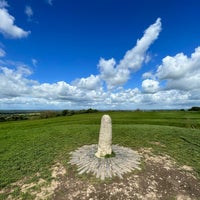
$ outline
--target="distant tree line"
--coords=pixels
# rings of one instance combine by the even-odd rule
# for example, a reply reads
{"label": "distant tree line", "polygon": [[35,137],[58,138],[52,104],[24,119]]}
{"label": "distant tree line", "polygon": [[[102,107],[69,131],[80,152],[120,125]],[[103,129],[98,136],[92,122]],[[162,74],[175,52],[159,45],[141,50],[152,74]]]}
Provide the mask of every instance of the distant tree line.
{"label": "distant tree line", "polygon": [[4,115],[6,114],[2,115],[0,113],[0,122],[9,121],[13,121],[26,120],[29,118],[24,115],[10,114],[8,114]]}
{"label": "distant tree line", "polygon": [[95,113],[99,111],[98,110],[90,108],[86,110],[67,110],[67,109],[60,111],[45,111],[41,112],[40,118],[48,118],[62,116],[71,116],[77,114],[91,113]]}
{"label": "distant tree line", "polygon": [[192,108],[188,109],[188,111],[200,111],[200,107],[190,107]]}
{"label": "distant tree line", "polygon": [[[99,112],[99,111],[95,109],[89,108],[90,109],[76,110],[67,110],[67,109],[60,111],[54,111],[50,110],[33,112],[17,113],[10,113],[0,112],[0,122],[11,121],[15,121],[33,119],[43,119],[55,117],[64,116],[71,116],[77,114],[94,113]],[[194,106],[187,110],[181,109],[179,110],[182,111],[200,111],[200,107]],[[141,112],[140,108],[134,111]]]}
{"label": "distant tree line", "polygon": [[100,112],[98,110],[89,108],[90,109],[84,110],[63,110],[61,114],[63,116],[71,116],[75,114],[80,114],[89,113],[93,113]]}
{"label": "distant tree line", "polygon": [[77,114],[91,113],[95,113],[99,111],[98,110],[90,108],[89,109],[83,110],[71,110],[55,111],[51,110],[41,111],[34,114],[35,113],[27,113],[29,112],[23,113],[1,113],[0,111],[0,122],[11,121],[27,120],[30,119],[43,119],[56,117],[63,116],[71,116]]}

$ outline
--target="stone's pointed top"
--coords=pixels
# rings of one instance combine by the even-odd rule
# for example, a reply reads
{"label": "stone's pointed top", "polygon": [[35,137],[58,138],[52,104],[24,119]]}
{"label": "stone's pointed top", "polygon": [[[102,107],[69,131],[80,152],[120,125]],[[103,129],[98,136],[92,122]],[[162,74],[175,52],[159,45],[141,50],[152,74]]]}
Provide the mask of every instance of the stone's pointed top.
{"label": "stone's pointed top", "polygon": [[112,121],[110,116],[106,114],[102,116],[101,121],[104,121],[108,123],[112,123],[110,122]]}

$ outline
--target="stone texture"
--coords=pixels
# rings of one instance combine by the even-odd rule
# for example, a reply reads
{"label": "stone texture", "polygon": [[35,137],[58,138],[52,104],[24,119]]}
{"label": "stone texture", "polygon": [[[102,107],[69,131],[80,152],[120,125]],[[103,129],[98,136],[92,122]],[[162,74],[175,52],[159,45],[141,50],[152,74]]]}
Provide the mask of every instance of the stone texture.
{"label": "stone texture", "polygon": [[140,160],[140,155],[135,151],[129,148],[120,146],[118,145],[112,145],[112,148],[115,153],[115,157],[107,158],[99,158],[95,156],[95,153],[98,147],[98,146],[94,144],[92,145],[86,145],[81,147],[75,151],[71,153],[71,158],[69,162],[69,163],[73,165],[77,165],[79,174],[87,173],[91,173],[102,180],[106,178],[110,178],[114,176],[118,176],[118,177],[122,178],[124,173],[126,173],[130,172],[135,169],[141,169],[139,168]]}
{"label": "stone texture", "polygon": [[98,149],[96,153],[95,154],[96,157],[101,158],[107,156],[105,155],[110,155],[112,152],[112,123],[111,119],[109,115],[103,115],[101,121],[100,131],[99,136]]}

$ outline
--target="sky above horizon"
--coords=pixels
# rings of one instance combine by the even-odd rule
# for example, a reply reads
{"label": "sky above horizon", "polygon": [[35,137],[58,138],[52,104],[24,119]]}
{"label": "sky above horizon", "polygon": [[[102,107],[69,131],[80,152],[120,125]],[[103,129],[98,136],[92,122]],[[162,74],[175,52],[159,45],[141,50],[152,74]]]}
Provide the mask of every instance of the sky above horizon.
{"label": "sky above horizon", "polygon": [[0,0],[0,109],[86,109],[90,108],[97,109],[182,109],[186,109],[195,106],[200,106],[200,26],[199,22],[200,16],[200,0],[194,0],[89,0],[36,0]]}

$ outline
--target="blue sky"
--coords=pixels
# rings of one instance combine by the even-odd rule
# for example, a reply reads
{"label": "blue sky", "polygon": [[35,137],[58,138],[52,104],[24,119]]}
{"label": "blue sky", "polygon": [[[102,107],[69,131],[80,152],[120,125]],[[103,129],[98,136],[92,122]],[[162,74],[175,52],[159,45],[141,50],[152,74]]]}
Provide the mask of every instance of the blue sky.
{"label": "blue sky", "polygon": [[199,23],[200,15],[200,0],[194,0],[84,0],[36,0],[21,0],[17,1],[11,0],[0,0],[0,109],[86,109],[90,108],[103,109],[171,109],[189,108],[193,106],[200,106],[200,27]]}

